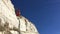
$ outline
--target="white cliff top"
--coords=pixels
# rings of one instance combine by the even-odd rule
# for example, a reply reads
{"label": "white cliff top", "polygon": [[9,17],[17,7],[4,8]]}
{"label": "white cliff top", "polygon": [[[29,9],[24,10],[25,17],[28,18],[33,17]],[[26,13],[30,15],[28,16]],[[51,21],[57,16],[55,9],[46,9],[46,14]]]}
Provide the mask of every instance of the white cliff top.
{"label": "white cliff top", "polygon": [[[28,19],[25,18],[26,17],[20,16],[18,17],[16,15],[15,13],[14,5],[11,2],[10,0],[0,0],[0,23],[1,25],[0,25],[0,29],[2,29],[1,26],[4,26],[6,24],[6,21],[9,25],[8,26],[9,28],[13,29],[14,27],[17,28],[18,31],[14,31],[14,30],[8,31],[11,32],[12,34],[18,34],[20,32],[21,34],[38,34],[38,32],[34,24],[30,22]],[[0,34],[3,34],[5,32],[5,34],[8,33],[4,30],[3,33],[1,31]],[[8,29],[5,29],[8,30]],[[18,31],[20,31],[18,32]],[[18,18],[18,19],[17,18]],[[6,27],[5,28],[6,28]]]}
{"label": "white cliff top", "polygon": [[14,25],[12,27],[14,26],[18,28],[18,24],[19,24],[16,16],[15,13],[14,7],[10,0],[9,1],[5,0],[0,0],[0,14],[1,18],[2,18],[6,21],[10,23],[10,25]]}

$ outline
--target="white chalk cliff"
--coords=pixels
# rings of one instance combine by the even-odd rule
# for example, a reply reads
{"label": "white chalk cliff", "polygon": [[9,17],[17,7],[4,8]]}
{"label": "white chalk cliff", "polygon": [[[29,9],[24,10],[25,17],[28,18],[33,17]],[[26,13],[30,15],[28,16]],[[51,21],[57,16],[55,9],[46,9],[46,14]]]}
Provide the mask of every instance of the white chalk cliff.
{"label": "white chalk cliff", "polygon": [[34,24],[32,24],[29,20],[22,16],[16,16],[14,6],[11,2],[11,0],[0,0],[0,34],[39,34]]}

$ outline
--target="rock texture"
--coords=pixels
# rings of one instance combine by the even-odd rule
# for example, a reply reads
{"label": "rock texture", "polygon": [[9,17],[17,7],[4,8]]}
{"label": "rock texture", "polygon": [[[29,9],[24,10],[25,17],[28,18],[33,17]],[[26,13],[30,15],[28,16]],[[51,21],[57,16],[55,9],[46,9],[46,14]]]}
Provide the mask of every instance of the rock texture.
{"label": "rock texture", "polygon": [[20,25],[20,33],[23,34],[38,34],[38,32],[36,28],[33,23],[32,24],[29,20],[22,16],[18,17],[18,18]]}
{"label": "rock texture", "polygon": [[38,34],[38,32],[34,25],[35,24],[32,24],[29,20],[22,16],[16,16],[15,14],[15,10],[13,5],[10,0],[0,0],[0,34]]}

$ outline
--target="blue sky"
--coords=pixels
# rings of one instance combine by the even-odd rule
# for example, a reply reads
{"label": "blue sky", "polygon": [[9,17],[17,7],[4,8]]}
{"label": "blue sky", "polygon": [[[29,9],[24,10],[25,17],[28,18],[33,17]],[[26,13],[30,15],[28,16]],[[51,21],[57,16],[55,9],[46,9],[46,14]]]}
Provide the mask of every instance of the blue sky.
{"label": "blue sky", "polygon": [[21,15],[25,16],[27,18],[35,24],[40,34],[60,34],[60,0],[12,0],[12,2],[17,10],[18,7],[21,11]]}

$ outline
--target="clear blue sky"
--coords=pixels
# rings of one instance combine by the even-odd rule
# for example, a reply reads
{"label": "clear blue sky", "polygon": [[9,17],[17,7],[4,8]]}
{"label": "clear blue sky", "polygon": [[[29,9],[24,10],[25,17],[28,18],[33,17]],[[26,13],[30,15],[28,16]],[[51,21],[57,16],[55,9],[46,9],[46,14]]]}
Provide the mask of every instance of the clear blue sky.
{"label": "clear blue sky", "polygon": [[60,34],[60,0],[12,0],[12,1],[15,6],[15,8],[19,8],[21,10],[21,14],[27,18],[35,24],[40,34]]}

